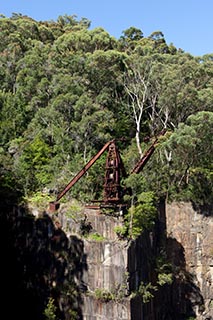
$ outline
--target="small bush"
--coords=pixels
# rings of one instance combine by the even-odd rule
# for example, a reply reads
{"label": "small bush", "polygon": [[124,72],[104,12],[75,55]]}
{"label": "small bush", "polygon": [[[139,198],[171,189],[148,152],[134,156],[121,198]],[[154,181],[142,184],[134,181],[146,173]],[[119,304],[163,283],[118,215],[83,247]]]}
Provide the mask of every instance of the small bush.
{"label": "small bush", "polygon": [[143,303],[148,303],[154,296],[153,292],[156,291],[157,291],[157,287],[152,285],[151,283],[145,284],[142,282],[141,283],[138,290],[138,294],[142,297]]}
{"label": "small bush", "polygon": [[128,234],[128,230],[126,226],[125,225],[123,226],[116,226],[114,229],[114,231],[117,235],[119,239],[124,239],[126,238]]}
{"label": "small bush", "polygon": [[50,297],[48,301],[46,309],[44,311],[44,315],[47,320],[56,320],[56,306],[54,304],[54,299]]}
{"label": "small bush", "polygon": [[106,239],[101,235],[98,233],[91,233],[93,234],[89,235],[89,239],[97,241],[102,241]]}
{"label": "small bush", "polygon": [[129,210],[127,217],[129,224],[129,232],[131,237],[135,238],[139,236],[146,228],[146,230],[150,230],[154,225],[156,220],[157,214],[157,210],[155,204],[155,198],[153,193],[151,192],[143,192],[138,196],[138,201],[136,205],[131,207]]}
{"label": "small bush", "polygon": [[39,192],[34,193],[33,196],[26,197],[25,199],[31,206],[36,208],[40,210],[41,211],[45,211],[47,208],[50,202],[54,200],[54,198],[49,195],[45,193],[41,192],[37,191]]}
{"label": "small bush", "polygon": [[115,298],[114,294],[104,289],[96,289],[94,293],[97,300],[99,300],[103,302],[108,302],[115,299]]}

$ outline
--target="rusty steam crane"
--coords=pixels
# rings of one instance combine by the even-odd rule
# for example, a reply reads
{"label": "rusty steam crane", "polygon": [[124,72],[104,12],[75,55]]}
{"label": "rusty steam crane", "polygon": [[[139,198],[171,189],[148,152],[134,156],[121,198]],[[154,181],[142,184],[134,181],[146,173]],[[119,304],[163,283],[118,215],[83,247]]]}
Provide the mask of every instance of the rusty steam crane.
{"label": "rusty steam crane", "polygon": [[[59,201],[76,183],[102,155],[106,151],[108,152],[106,160],[104,181],[103,190],[104,190],[103,195],[102,206],[114,206],[118,205],[122,203],[123,191],[121,185],[121,178],[127,176],[119,151],[116,145],[116,140],[111,140],[105,144],[99,152],[86,164],[58,195],[55,201],[50,202],[49,208],[50,212],[55,212],[59,207]],[[141,159],[137,163],[133,169],[132,168],[131,174],[135,173],[139,174],[153,153],[156,147],[158,141],[158,137],[157,137]],[[166,131],[164,129],[159,135],[164,135]]]}

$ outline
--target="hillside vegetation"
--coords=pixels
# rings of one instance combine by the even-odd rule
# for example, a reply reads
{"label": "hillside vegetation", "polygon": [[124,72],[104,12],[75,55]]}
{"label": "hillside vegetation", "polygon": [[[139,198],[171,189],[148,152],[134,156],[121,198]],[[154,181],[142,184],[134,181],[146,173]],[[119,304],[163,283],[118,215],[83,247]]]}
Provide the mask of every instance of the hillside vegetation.
{"label": "hillside vegetation", "polygon": [[[88,19],[78,20],[76,16],[59,16],[57,21],[35,21],[29,17],[14,13],[11,18],[0,16],[0,126],[1,144],[0,148],[2,193],[5,187],[20,189],[25,197],[44,190],[52,190],[56,193],[64,187],[75,175],[102,147],[108,140],[126,138],[118,143],[127,172],[131,170],[155,137],[165,127],[168,133],[160,140],[156,151],[140,175],[135,178],[131,176],[124,182],[133,189],[133,201],[140,199],[140,194],[152,191],[155,197],[168,197],[166,199],[189,200],[199,205],[212,204],[213,168],[212,156],[213,152],[213,53],[197,58],[167,43],[162,31],[156,31],[144,38],[143,32],[133,26],[126,30],[118,40],[113,37],[102,28],[91,29]],[[89,170],[81,183],[77,183],[68,196],[83,201],[101,197],[105,162],[103,157]]]}

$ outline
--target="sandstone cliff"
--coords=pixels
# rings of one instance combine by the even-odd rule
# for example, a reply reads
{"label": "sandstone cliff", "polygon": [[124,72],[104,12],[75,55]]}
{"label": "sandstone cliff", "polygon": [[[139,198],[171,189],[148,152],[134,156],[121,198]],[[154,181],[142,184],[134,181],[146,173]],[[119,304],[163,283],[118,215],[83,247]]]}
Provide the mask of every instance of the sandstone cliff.
{"label": "sandstone cliff", "polygon": [[[203,214],[202,212],[198,212],[193,208],[191,203],[173,203],[171,204],[167,204],[166,209],[166,220],[167,236],[170,242],[170,243],[175,240],[181,246],[183,250],[182,254],[184,258],[186,271],[190,274],[193,281],[192,282],[200,293],[200,298],[192,290],[190,298],[196,314],[196,319],[201,320],[213,319],[213,217],[212,212],[208,212],[208,214]],[[170,256],[173,256],[173,262],[175,259],[181,259],[176,249],[172,253],[172,245],[170,248]]]}

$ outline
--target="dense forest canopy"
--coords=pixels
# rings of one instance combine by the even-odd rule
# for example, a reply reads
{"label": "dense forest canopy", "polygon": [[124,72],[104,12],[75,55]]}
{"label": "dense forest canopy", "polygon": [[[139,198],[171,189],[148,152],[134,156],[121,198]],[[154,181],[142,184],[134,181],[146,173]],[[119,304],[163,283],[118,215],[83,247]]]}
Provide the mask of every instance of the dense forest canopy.
{"label": "dense forest canopy", "polygon": [[[102,28],[90,29],[90,21],[85,18],[78,20],[76,16],[59,16],[57,21],[36,21],[29,17],[14,13],[11,18],[0,16],[0,126],[1,144],[0,148],[2,189],[6,186],[20,188],[25,196],[30,195],[45,188],[58,191],[64,187],[67,183],[107,141],[124,137],[126,142],[120,142],[119,146],[127,171],[130,171],[157,134],[165,127],[168,131],[160,141],[157,149],[138,179],[131,177],[126,181],[136,192],[138,200],[141,193],[152,191],[158,197],[167,196],[168,199],[189,200],[201,205],[212,204],[213,168],[213,54],[195,57],[167,43],[161,31],[155,31],[148,37],[144,37],[143,32],[133,26],[126,30],[120,38],[116,39]],[[82,201],[97,197],[101,194],[102,181],[99,177],[103,174],[104,160],[100,160],[87,174],[82,183],[78,183],[72,191],[72,196]]]}

